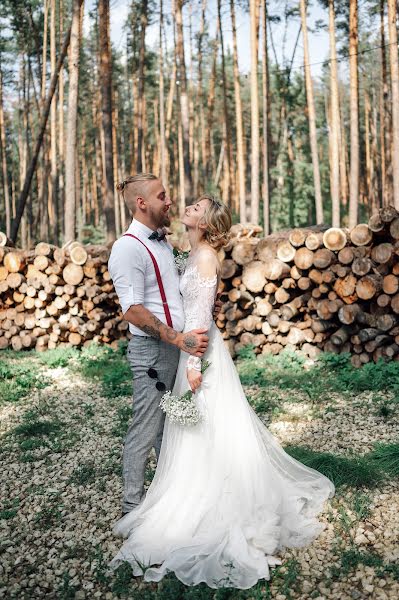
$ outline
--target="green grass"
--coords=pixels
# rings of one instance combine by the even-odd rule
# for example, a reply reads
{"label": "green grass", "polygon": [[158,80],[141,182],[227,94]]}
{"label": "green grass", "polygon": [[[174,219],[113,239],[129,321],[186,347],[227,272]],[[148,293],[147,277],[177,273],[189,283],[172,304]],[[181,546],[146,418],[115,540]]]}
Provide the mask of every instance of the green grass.
{"label": "green grass", "polygon": [[389,475],[396,478],[399,477],[399,443],[395,444],[376,444],[372,453],[371,454],[371,458],[377,466]]}
{"label": "green grass", "polygon": [[373,567],[375,570],[377,577],[382,577],[389,575],[399,581],[399,563],[385,563],[382,557],[375,553],[371,552],[363,552],[355,548],[348,550],[344,551],[341,556],[341,563],[339,567],[333,566],[331,569],[332,576],[334,579],[338,579],[343,576],[346,576],[355,571],[359,564],[363,564],[364,566]]}
{"label": "green grass", "polygon": [[70,478],[69,482],[77,485],[86,486],[95,482],[97,478],[97,470],[93,462],[89,462],[79,466],[79,467],[75,469]]}
{"label": "green grass", "polygon": [[126,348],[126,344],[120,343],[118,349],[114,350],[109,347],[93,344],[81,350],[78,359],[73,361],[73,368],[87,379],[93,379],[97,381],[101,384],[103,393],[106,397],[112,398],[118,396],[131,395],[132,391],[132,373],[125,356]]}
{"label": "green grass", "polygon": [[345,485],[356,488],[366,487],[373,488],[383,481],[383,474],[373,460],[371,460],[370,455],[352,458],[338,456],[328,453],[316,452],[304,447],[290,446],[284,449],[294,458],[306,465],[320,472],[330,479],[334,483],[337,488]]}
{"label": "green grass", "polygon": [[[389,390],[394,393],[397,403],[399,399],[399,363],[394,361],[386,363],[382,360],[376,363],[371,362],[359,368],[353,367],[350,362],[350,355],[346,353],[338,355],[326,353],[322,354],[311,368],[304,369],[305,358],[291,351],[286,350],[276,356],[268,355],[254,355],[252,347],[246,347],[240,351],[237,366],[243,385],[251,385],[256,384],[262,387],[273,385],[285,389],[305,392],[312,401],[322,399],[332,391],[346,393],[359,393],[366,390],[379,391]],[[386,406],[380,408],[382,416],[390,416]]]}
{"label": "green grass", "polygon": [[9,352],[1,355],[0,370],[0,404],[8,402],[16,402],[25,397],[35,389],[41,389],[49,385],[50,380],[41,374],[37,364],[31,360],[21,360],[21,356],[18,357],[19,361],[14,359],[14,355]]}

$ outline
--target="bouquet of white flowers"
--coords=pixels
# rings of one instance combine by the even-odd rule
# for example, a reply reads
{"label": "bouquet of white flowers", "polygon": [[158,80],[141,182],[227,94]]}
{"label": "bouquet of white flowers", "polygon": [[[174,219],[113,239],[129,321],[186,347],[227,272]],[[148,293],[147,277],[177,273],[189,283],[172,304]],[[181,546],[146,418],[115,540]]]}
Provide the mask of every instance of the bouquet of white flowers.
{"label": "bouquet of white flowers", "polygon": [[[194,394],[191,390],[189,390],[181,396],[173,396],[171,391],[168,391],[162,396],[160,404],[161,409],[165,412],[171,422],[183,425],[196,425],[201,419],[201,414],[193,398]],[[203,361],[201,368],[201,373],[204,373],[210,364],[208,361]]]}

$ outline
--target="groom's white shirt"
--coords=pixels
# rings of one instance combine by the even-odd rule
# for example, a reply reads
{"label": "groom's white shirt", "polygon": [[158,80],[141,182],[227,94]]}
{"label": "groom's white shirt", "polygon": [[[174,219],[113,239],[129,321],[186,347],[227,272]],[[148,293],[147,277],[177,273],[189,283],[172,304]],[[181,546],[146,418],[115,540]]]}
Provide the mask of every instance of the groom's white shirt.
{"label": "groom's white shirt", "polygon": [[[141,304],[166,324],[166,319],[158,284],[153,263],[148,252],[141,243],[128,236],[122,237],[113,244],[108,264],[108,269],[121,305],[123,315],[132,305]],[[174,330],[182,331],[184,327],[184,312],[181,294],[179,288],[179,277],[174,264],[173,249],[170,243],[165,240],[161,241],[147,239],[154,231],[138,221],[133,219],[126,233],[133,234],[145,243],[155,257],[159,267],[172,320]],[[133,335],[147,336],[141,329],[129,323],[129,329]]]}

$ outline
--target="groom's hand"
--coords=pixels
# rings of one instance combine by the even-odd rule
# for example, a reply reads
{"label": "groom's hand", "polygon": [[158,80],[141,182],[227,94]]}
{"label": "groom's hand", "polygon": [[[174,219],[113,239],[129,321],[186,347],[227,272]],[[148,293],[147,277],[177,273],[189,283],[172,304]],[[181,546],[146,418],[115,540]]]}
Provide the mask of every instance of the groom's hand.
{"label": "groom's hand", "polygon": [[181,334],[181,339],[178,345],[181,349],[197,357],[201,357],[207,349],[208,345],[209,338],[206,334],[208,330],[206,329],[197,329]]}

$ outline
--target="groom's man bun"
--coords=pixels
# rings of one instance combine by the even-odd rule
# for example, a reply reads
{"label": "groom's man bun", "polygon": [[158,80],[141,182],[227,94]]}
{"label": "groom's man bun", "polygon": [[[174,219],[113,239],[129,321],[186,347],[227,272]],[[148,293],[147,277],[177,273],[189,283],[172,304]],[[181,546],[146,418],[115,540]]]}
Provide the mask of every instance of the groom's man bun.
{"label": "groom's man bun", "polygon": [[137,206],[136,201],[139,196],[145,193],[145,187],[148,181],[158,180],[157,176],[151,173],[140,173],[133,176],[130,176],[116,185],[117,192],[121,193],[126,205],[132,214],[135,213]]}

